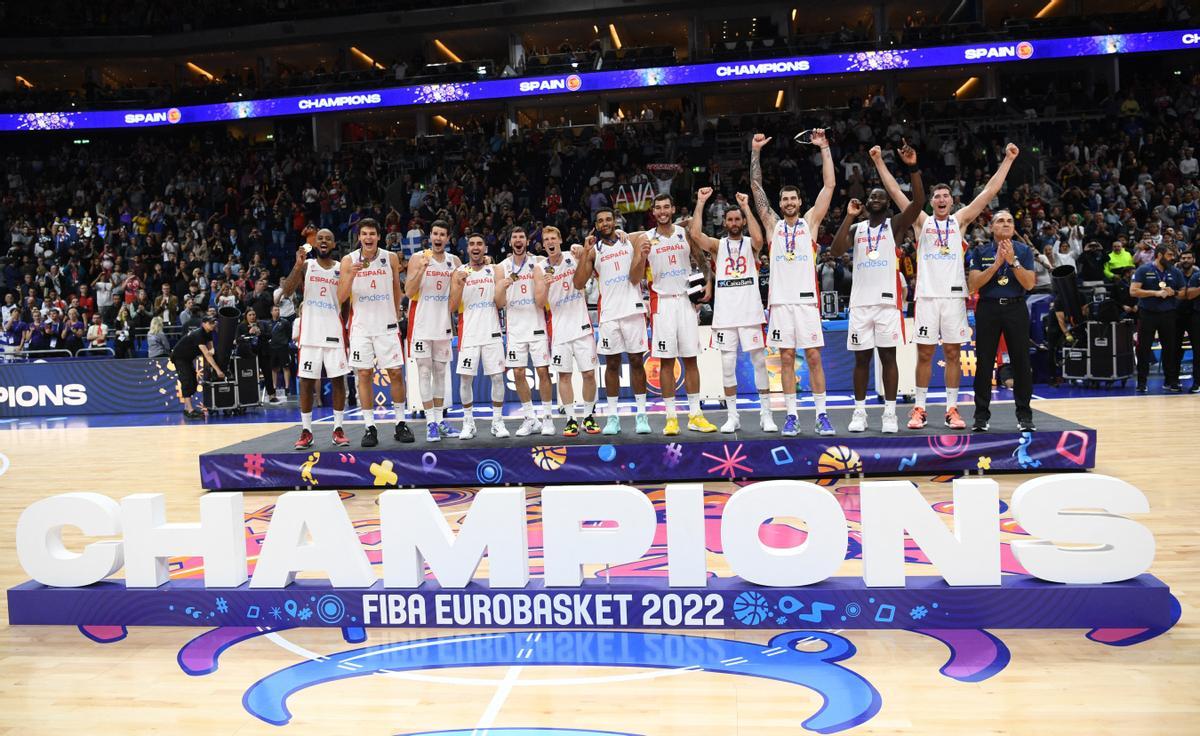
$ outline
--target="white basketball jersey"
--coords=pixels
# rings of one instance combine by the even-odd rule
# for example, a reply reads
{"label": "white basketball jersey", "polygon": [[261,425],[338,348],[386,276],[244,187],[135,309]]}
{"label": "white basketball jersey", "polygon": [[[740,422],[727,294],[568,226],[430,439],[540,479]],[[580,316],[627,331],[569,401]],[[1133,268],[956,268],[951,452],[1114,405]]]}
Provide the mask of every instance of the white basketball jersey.
{"label": "white basketball jersey", "polygon": [[336,260],[332,268],[323,269],[315,259],[306,261],[303,291],[303,307],[300,320],[300,345],[315,347],[343,347],[343,325],[336,293],[340,270],[340,264]]}
{"label": "white basketball jersey", "polygon": [[600,292],[599,311],[599,322],[613,321],[632,314],[645,313],[645,308],[641,294],[640,279],[638,284],[631,283],[629,277],[634,251],[632,244],[626,239],[620,239],[611,244],[600,242],[596,244],[595,270]]}
{"label": "white basketball jersey", "polygon": [[886,219],[878,226],[872,227],[868,220],[855,224],[853,231],[853,277],[851,291],[850,307],[886,305],[900,306],[898,259],[890,219]]}
{"label": "white basketball jersey", "polygon": [[463,287],[460,310],[461,314],[460,321],[459,343],[460,349],[464,348],[503,343],[497,307],[495,303],[495,268],[489,264],[477,270],[467,267],[468,275]]}
{"label": "white basketball jersey", "polygon": [[578,265],[574,257],[569,254],[563,254],[558,265],[551,264],[548,259],[541,266],[552,277],[548,287],[547,301],[550,311],[550,328],[553,344],[558,345],[592,334],[592,328],[583,291],[575,288],[573,282]]}
{"label": "white basketball jersey", "polygon": [[814,243],[807,221],[801,217],[791,226],[783,218],[778,221],[771,236],[768,304],[802,304],[817,305],[818,299]]}
{"label": "white basketball jersey", "polygon": [[657,295],[686,295],[691,271],[690,250],[684,229],[674,224],[672,234],[664,236],[656,229],[646,232],[651,244],[648,261],[651,277],[651,287]]}
{"label": "white basketball jersey", "polygon": [[965,247],[957,217],[952,215],[944,221],[939,221],[929,215],[917,241],[917,268],[915,298],[966,298],[968,294],[963,262]]}
{"label": "white basketball jersey", "polygon": [[546,333],[545,311],[537,306],[534,299],[534,272],[536,267],[544,264],[545,258],[538,256],[534,256],[527,253],[520,264],[516,264],[512,256],[505,259],[500,265],[513,282],[507,290],[507,300],[505,311],[507,338],[510,343],[528,342],[544,337]]}
{"label": "white basketball jersey", "polygon": [[715,287],[712,325],[713,329],[760,325],[764,322],[763,306],[758,285],[757,262],[750,237],[743,236],[739,241],[732,241],[728,238],[720,238],[714,270]]}
{"label": "white basketball jersey", "polygon": [[[372,261],[363,263],[352,284],[350,331],[351,335],[374,336],[397,332],[399,326],[393,291],[393,272],[389,252],[379,249]],[[349,255],[352,262],[362,262],[362,253],[360,248]]]}
{"label": "white basketball jersey", "polygon": [[444,253],[445,260],[440,262],[431,258],[428,263],[418,289],[418,295],[410,309],[410,335],[411,339],[440,340],[449,339],[452,335],[451,317],[449,310],[449,293],[452,274],[462,264],[457,257],[448,253]]}

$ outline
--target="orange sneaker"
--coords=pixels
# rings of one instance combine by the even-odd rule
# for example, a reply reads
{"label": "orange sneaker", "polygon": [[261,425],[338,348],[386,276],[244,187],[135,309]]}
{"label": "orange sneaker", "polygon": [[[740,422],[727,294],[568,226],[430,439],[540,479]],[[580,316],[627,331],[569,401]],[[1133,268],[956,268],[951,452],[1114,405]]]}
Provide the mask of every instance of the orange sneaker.
{"label": "orange sneaker", "polygon": [[910,412],[907,428],[914,430],[924,428],[927,422],[927,411],[923,408],[914,406]]}
{"label": "orange sneaker", "polygon": [[966,423],[961,417],[957,408],[958,407],[949,407],[945,415],[945,424],[948,428],[961,430],[966,428]]}

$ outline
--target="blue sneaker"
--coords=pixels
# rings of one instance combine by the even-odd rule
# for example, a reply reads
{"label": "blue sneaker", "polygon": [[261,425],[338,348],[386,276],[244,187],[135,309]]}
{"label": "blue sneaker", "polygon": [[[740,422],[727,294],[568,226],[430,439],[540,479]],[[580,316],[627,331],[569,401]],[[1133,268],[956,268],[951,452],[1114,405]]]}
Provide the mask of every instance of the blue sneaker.
{"label": "blue sneaker", "polygon": [[831,436],[835,434],[835,432],[827,413],[819,413],[816,418],[814,429],[817,434],[821,436]]}
{"label": "blue sneaker", "polygon": [[441,440],[438,424],[430,421],[427,425],[427,433],[426,438],[427,442],[437,442]]}
{"label": "blue sneaker", "polygon": [[789,414],[785,418],[785,422],[781,434],[785,436],[794,436],[798,434],[798,424],[796,415]]}
{"label": "blue sneaker", "polygon": [[635,416],[635,430],[636,434],[649,434],[651,431],[649,424],[647,415],[644,413],[640,413]]}
{"label": "blue sneaker", "polygon": [[619,416],[614,415],[609,416],[603,429],[601,434],[608,435],[615,435],[619,434],[621,430]]}
{"label": "blue sneaker", "polygon": [[454,430],[445,420],[441,420],[436,426],[441,435],[447,437],[455,437],[458,435],[458,431]]}

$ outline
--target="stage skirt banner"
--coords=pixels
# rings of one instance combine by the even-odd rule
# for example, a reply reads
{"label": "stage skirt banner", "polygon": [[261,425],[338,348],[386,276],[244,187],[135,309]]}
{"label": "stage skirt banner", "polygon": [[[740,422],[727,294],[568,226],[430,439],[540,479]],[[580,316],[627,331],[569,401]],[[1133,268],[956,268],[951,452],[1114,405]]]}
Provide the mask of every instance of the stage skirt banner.
{"label": "stage skirt banner", "polygon": [[180,411],[183,406],[179,398],[178,377],[173,364],[166,358],[148,359],[88,359],[0,364],[0,417],[49,416],[113,413],[146,413]]}

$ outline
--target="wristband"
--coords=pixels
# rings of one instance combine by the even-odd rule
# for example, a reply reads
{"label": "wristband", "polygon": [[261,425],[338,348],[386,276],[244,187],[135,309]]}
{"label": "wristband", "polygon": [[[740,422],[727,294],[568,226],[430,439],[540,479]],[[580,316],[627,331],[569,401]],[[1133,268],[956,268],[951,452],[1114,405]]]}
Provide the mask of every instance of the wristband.
{"label": "wristband", "polygon": [[920,172],[919,165],[913,165],[911,166],[906,166],[907,173],[911,174]]}

